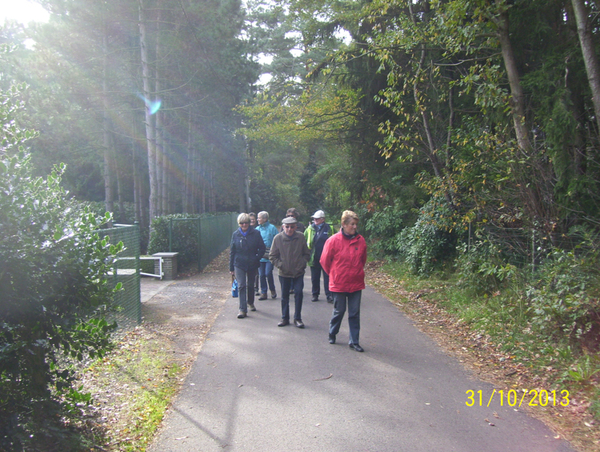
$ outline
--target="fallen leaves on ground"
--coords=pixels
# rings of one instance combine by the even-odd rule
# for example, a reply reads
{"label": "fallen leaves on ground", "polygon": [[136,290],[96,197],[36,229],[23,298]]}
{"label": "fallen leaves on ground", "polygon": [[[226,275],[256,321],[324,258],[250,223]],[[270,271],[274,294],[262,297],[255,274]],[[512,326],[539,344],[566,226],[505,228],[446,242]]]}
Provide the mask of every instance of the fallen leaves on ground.
{"label": "fallen leaves on ground", "polygon": [[[549,390],[554,369],[546,368],[544,374],[534,373],[525,363],[515,360],[513,356],[503,351],[489,336],[473,330],[463,322],[440,307],[427,296],[442,289],[432,288],[410,291],[404,288],[403,283],[383,270],[384,261],[369,261],[365,268],[367,283],[387,298],[413,321],[416,327],[429,336],[448,354],[455,357],[469,370],[481,380],[491,383],[498,389],[526,389]],[[557,433],[556,437],[566,438],[572,446],[583,452],[600,451],[600,427],[591,414],[589,408],[590,404],[582,392],[574,392],[568,406],[524,407],[525,411],[544,422]]]}

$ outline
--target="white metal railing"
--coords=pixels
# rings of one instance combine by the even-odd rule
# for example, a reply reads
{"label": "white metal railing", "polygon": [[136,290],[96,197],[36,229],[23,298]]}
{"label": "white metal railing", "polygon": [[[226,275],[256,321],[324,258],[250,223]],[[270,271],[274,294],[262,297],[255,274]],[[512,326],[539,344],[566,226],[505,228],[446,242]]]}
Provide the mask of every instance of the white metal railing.
{"label": "white metal railing", "polygon": [[139,259],[142,260],[158,260],[159,262],[159,274],[153,274],[155,273],[150,274],[148,273],[140,272],[140,275],[148,276],[153,277],[158,277],[161,281],[164,275],[163,268],[163,258],[159,256],[147,256],[149,257],[144,256],[144,257],[140,256]]}
{"label": "white metal railing", "polygon": [[[159,274],[151,273],[140,272],[140,275],[154,277],[159,278],[161,281],[164,275],[163,268],[163,258],[160,256],[140,256],[139,259],[142,260],[159,260]],[[132,260],[137,259],[134,257],[120,257],[115,259],[116,261],[121,260]],[[128,269],[121,269],[117,270],[117,274],[121,273],[124,270],[130,270]]]}

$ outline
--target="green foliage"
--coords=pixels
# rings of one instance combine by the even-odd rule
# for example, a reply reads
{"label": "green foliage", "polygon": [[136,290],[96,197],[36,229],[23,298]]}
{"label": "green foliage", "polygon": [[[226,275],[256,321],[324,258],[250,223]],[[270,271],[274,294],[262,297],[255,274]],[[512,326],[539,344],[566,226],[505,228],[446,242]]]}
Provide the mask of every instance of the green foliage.
{"label": "green foliage", "polygon": [[[155,261],[154,260],[146,259],[140,259],[140,272],[153,274],[154,272],[154,265]],[[141,255],[140,258],[145,257],[152,257],[149,255]]]}
{"label": "green foliage", "polygon": [[[36,419],[42,404],[49,404],[64,391],[69,391],[74,372],[68,363],[102,355],[110,344],[110,334],[115,325],[108,325],[103,316],[111,309],[112,289],[105,279],[113,256],[121,250],[121,244],[115,246],[100,238],[96,231],[110,216],[99,218],[85,210],[80,212],[75,203],[67,199],[59,184],[64,165],[58,166],[46,179],[32,177],[29,159],[21,154],[4,158],[0,163],[0,222],[2,233],[0,240],[0,291],[2,295],[0,334],[0,424],[11,429],[1,432],[0,437],[24,442],[26,425],[36,425]],[[17,419],[9,422],[16,413]]]}
{"label": "green foliage", "polygon": [[10,126],[5,131],[0,159],[0,290],[2,296],[0,310],[0,450],[39,449],[49,437],[56,439],[63,434],[55,430],[68,406],[62,395],[77,396],[70,387],[74,373],[70,363],[101,355],[110,347],[110,334],[113,327],[104,320],[104,314],[111,309],[113,290],[106,280],[112,259],[122,248],[122,244],[114,245],[99,237],[97,231],[111,216],[98,217],[68,198],[61,186],[61,178],[66,165],[57,165],[47,178],[33,177],[30,158],[22,151],[14,152],[30,134],[21,131],[10,119],[14,104],[14,96],[1,94],[0,119]]}
{"label": "green foliage", "polygon": [[280,203],[279,194],[277,191],[274,181],[263,179],[258,180],[254,179],[251,182],[250,189],[252,200],[253,209],[255,208],[256,213],[263,210],[268,212],[271,220],[276,221],[285,216],[285,212],[287,209],[287,203]]}
{"label": "green foliage", "polygon": [[300,176],[300,200],[311,214],[320,208],[322,208],[324,204],[324,196],[327,188],[325,184],[319,183],[319,179],[316,177],[318,169],[315,152],[310,152],[308,161],[303,170]]}
{"label": "green foliage", "polygon": [[387,255],[394,256],[400,254],[402,248],[401,241],[401,234],[406,225],[407,211],[399,208],[397,203],[392,206],[388,206],[373,213],[365,222],[365,230],[371,240],[371,249],[378,255]]}
{"label": "green foliage", "polygon": [[600,357],[597,356],[583,355],[572,366],[568,371],[568,377],[573,381],[580,383],[590,383],[593,377],[600,372]]}
{"label": "green foliage", "polygon": [[465,243],[458,247],[459,254],[456,261],[456,265],[460,279],[458,285],[479,295],[489,295],[501,289],[510,279],[515,277],[518,269],[513,265],[504,261],[501,251],[497,245],[488,240],[477,240],[469,248]]}
{"label": "green foliage", "polygon": [[418,219],[414,225],[403,230],[399,236],[399,247],[401,255],[409,265],[413,273],[424,277],[429,275],[436,269],[441,268],[442,264],[450,260],[455,252],[456,237],[451,228],[452,216],[450,209],[443,204],[438,204],[435,200],[431,200],[421,208]]}
{"label": "green foliage", "polygon": [[[150,240],[148,248],[148,254],[153,254],[159,252],[178,252],[178,264],[184,267],[197,262],[199,253],[198,230],[200,219],[209,216],[213,214],[174,214],[155,218],[152,222]],[[173,227],[169,235],[170,224]],[[169,239],[171,239],[171,246],[169,249]]]}
{"label": "green foliage", "polygon": [[580,341],[591,332],[595,325],[598,326],[600,315],[600,270],[599,251],[596,240],[589,239],[573,250],[565,250],[555,249],[543,264],[540,271],[541,277],[538,283],[527,292],[533,314],[532,323],[543,333],[553,337],[564,337],[571,342]]}
{"label": "green foliage", "polygon": [[[118,223],[127,224],[133,224],[135,221],[135,204],[131,202],[122,202],[123,210],[121,213],[119,203],[115,203],[114,207],[115,211],[110,213],[114,222]],[[104,202],[84,202],[82,206],[89,206],[90,211],[100,216],[104,216],[106,212],[106,207]]]}

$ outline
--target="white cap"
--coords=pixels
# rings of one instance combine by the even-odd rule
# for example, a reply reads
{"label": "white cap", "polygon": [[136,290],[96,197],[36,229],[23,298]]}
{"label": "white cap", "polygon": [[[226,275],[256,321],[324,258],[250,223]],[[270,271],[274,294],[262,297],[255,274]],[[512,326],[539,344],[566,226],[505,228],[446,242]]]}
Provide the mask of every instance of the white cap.
{"label": "white cap", "polygon": [[317,210],[312,216],[312,218],[325,218],[325,214],[323,210]]}

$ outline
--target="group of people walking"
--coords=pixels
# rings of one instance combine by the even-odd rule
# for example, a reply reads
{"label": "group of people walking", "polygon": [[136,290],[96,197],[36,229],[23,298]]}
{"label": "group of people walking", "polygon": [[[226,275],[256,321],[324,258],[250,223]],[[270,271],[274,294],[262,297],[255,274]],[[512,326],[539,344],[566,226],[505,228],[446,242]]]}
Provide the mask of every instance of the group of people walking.
{"label": "group of people walking", "polygon": [[[329,342],[334,345],[344,316],[348,310],[349,336],[349,347],[360,352],[365,351],[359,344],[361,294],[365,287],[364,270],[367,255],[365,239],[357,232],[359,219],[356,213],[348,210],[342,213],[340,231],[332,235],[331,226],[325,222],[325,213],[320,209],[313,214],[311,223],[307,228],[299,221],[296,209],[292,208],[287,211],[280,230],[270,223],[268,212],[262,211],[256,217],[256,225],[252,225],[252,216],[244,212],[238,216],[239,228],[233,233],[230,248],[230,273],[237,279],[239,290],[239,319],[247,318],[247,312],[256,310],[254,299],[256,290],[259,300],[266,300],[268,291],[273,299],[277,297],[272,270],[277,267],[281,290],[281,320],[277,325],[281,328],[290,324],[290,293],[294,294],[295,307],[293,318],[294,326],[304,328],[301,314],[303,301],[304,275],[307,264],[311,269],[311,302],[319,301],[322,274],[326,300],[334,305],[329,327]],[[256,282],[257,274],[260,285]]]}

